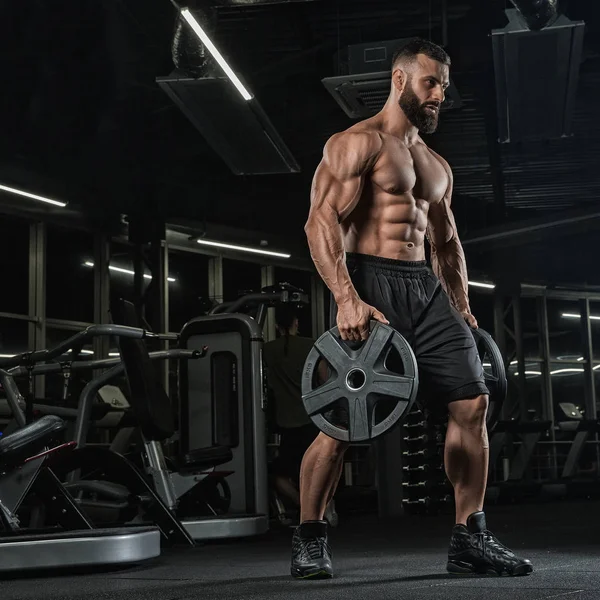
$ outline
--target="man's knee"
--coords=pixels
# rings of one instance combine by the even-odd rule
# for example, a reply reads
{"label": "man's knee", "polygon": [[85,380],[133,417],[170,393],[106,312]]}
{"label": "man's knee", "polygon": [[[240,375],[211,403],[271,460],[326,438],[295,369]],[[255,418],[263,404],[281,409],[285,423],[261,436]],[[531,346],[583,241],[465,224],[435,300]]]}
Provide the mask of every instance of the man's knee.
{"label": "man's knee", "polygon": [[480,429],[485,427],[489,399],[487,395],[480,395],[475,398],[454,402],[449,405],[450,416],[455,420],[460,427],[471,429]]}

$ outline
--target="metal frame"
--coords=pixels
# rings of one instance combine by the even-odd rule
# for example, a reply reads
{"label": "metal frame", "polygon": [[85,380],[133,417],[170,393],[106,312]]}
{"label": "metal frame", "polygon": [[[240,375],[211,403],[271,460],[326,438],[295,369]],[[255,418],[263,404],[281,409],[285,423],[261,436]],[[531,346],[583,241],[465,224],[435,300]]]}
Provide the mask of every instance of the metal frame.
{"label": "metal frame", "polygon": [[[556,365],[569,366],[568,362],[551,358],[550,337],[548,322],[548,300],[578,301],[581,318],[580,326],[582,346],[581,350],[583,359],[573,363],[584,370],[584,394],[586,419],[595,420],[598,397],[596,392],[594,368],[599,361],[594,360],[590,313],[590,301],[600,301],[600,292],[595,289],[552,289],[542,285],[520,284],[520,290],[504,293],[498,288],[488,291],[483,289],[478,292],[494,294],[494,320],[495,338],[505,358],[507,363],[516,357],[519,375],[517,379],[521,418],[525,418],[528,408],[525,369],[525,363],[538,363],[541,371],[542,399],[542,410],[541,419],[552,422],[550,443],[555,442],[555,432],[554,399],[551,375],[552,367]],[[521,319],[520,302],[522,298],[536,298],[539,352],[539,356],[525,359],[523,349],[523,335]],[[552,466],[555,477],[558,469],[555,443],[553,446]],[[502,419],[510,418],[511,406],[505,403]],[[507,341],[510,337],[514,343],[515,352],[509,356]],[[515,328],[508,327],[506,321],[512,309]]]}
{"label": "metal frame", "polygon": [[208,296],[215,303],[221,304],[224,300],[223,293],[223,256],[214,256],[209,261],[208,281],[209,287]]}
{"label": "metal frame", "polygon": [[[274,311],[267,309],[266,320],[263,329],[263,337],[265,342],[273,341],[276,337],[276,327]],[[261,289],[267,287],[275,285],[275,270],[274,266],[261,266]]]}

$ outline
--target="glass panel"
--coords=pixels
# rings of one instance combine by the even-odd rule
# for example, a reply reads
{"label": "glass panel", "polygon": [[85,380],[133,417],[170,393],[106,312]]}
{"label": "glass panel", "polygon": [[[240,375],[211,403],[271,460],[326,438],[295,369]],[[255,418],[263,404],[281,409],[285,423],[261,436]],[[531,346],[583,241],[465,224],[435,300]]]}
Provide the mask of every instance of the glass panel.
{"label": "glass panel", "polygon": [[94,239],[91,233],[49,226],[47,232],[47,249],[46,316],[52,318],[88,322],[92,322],[94,313],[94,274],[93,269],[94,253]]}
{"label": "glass panel", "polygon": [[[529,418],[541,419],[544,414],[545,398],[543,392],[543,383],[541,363],[535,361],[527,360],[525,374],[526,379],[525,386],[526,410],[529,411]],[[512,361],[508,368],[507,378],[508,380],[508,391],[505,412],[502,418],[511,419],[511,418],[520,419],[521,412],[519,386],[519,373],[516,361]]]}
{"label": "glass panel", "polygon": [[[129,245],[121,242],[111,242],[110,251],[110,266],[109,270],[110,276],[110,286],[111,298],[115,297],[122,298],[131,301],[135,301],[134,292],[133,261]],[[150,281],[145,277],[144,281],[146,284]]]}
{"label": "glass panel", "polygon": [[28,300],[29,271],[28,267],[29,261],[29,229],[30,225],[27,221],[1,216],[0,221],[0,267],[3,277],[3,292],[0,296],[0,311],[27,315],[29,311]]}
{"label": "glass panel", "polygon": [[478,321],[479,326],[492,335],[494,334],[494,305],[492,293],[483,292],[481,288],[471,287],[469,289],[469,300],[471,308],[471,311]]}
{"label": "glass panel", "polygon": [[[110,297],[112,301],[118,298],[122,298],[131,302],[136,302],[134,286],[134,262],[133,247],[126,243],[112,241],[111,244],[111,250],[109,270],[110,280]],[[142,295],[146,291],[148,286],[151,282],[152,276],[149,268],[144,264],[143,271],[144,273]],[[144,313],[146,321],[152,325],[154,322],[153,307],[151,301],[145,305]],[[170,285],[174,285],[173,277],[169,274]]]}
{"label": "glass panel", "polygon": [[[574,366],[564,367],[560,366],[560,368],[553,368],[552,372],[552,378],[553,398],[557,420],[566,420],[561,416],[565,414],[565,408],[573,404],[585,417],[585,396],[583,367],[578,367]],[[563,408],[559,407],[562,403]]]}
{"label": "glass panel", "polygon": [[223,293],[225,302],[233,301],[247,293],[260,291],[261,287],[261,265],[249,262],[227,259],[223,259]]}
{"label": "glass panel", "polygon": [[[558,361],[559,363],[568,362],[578,362],[582,355],[582,342],[580,312],[580,308],[578,302],[557,300],[548,300],[548,319],[550,338],[550,352],[552,360]],[[561,367],[553,366],[553,369]]]}
{"label": "glass panel", "polygon": [[12,319],[0,318],[0,355],[4,357],[28,351],[28,322],[19,320]]}
{"label": "glass panel", "polygon": [[176,280],[169,285],[169,329],[174,332],[180,331],[186,322],[195,317],[207,314],[212,307],[212,303],[208,297],[209,291],[209,284],[208,275],[210,256],[187,252],[170,250],[169,255],[169,276]]}
{"label": "glass panel", "polygon": [[[26,321],[4,318],[0,318],[0,357],[6,357],[29,351],[28,344],[28,325],[30,324]],[[25,378],[18,378],[16,381],[19,389],[22,394],[26,394],[29,389],[29,381]],[[4,390],[0,390],[0,398],[6,398]]]}
{"label": "glass panel", "polygon": [[594,361],[598,361],[600,366],[600,301],[598,302],[590,302],[590,308],[591,324],[592,340]]}

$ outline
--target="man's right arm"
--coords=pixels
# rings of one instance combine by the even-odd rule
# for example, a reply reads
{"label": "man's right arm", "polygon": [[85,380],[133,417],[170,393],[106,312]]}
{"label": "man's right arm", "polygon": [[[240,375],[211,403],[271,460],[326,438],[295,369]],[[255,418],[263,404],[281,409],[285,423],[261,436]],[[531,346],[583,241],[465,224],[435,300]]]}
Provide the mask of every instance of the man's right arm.
{"label": "man's right arm", "polygon": [[357,133],[345,132],[333,136],[326,144],[322,160],[315,173],[311,191],[311,207],[305,230],[312,258],[316,267],[324,282],[331,291],[338,304],[353,297],[357,296],[351,281],[345,264],[342,231],[340,224],[356,207],[360,198],[364,183],[364,176],[371,167],[380,149],[381,141],[377,133]]}
{"label": "man's right arm", "polygon": [[[359,319],[364,330],[364,311],[353,310],[361,302],[353,285],[346,265],[341,223],[356,208],[362,193],[365,176],[372,168],[381,150],[382,142],[380,136],[375,132],[345,132],[333,136],[326,144],[322,160],[315,173],[311,193],[311,208],[305,228],[312,259],[324,282],[331,291],[338,306],[338,327],[340,323],[340,312],[347,313],[350,320],[349,328],[354,330],[355,335],[348,335],[349,339],[366,339],[363,330],[359,336],[356,330]],[[349,305],[348,312],[342,309]]]}

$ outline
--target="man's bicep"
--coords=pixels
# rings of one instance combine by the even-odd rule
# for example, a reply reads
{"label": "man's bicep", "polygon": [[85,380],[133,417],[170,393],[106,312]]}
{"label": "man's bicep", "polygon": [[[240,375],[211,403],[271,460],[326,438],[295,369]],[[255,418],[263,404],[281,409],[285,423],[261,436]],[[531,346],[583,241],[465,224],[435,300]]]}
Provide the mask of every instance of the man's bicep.
{"label": "man's bicep", "polygon": [[427,237],[432,247],[438,250],[454,239],[457,239],[457,229],[455,220],[451,205],[451,195],[447,194],[441,201],[431,204],[429,208],[427,232]]}
{"label": "man's bicep", "polygon": [[443,200],[430,206],[428,224],[428,237],[430,242],[435,248],[440,248],[457,236],[456,225],[453,213],[449,203]]}
{"label": "man's bicep", "polygon": [[354,175],[341,177],[330,168],[324,161],[319,166],[316,172],[311,193],[311,210],[325,210],[334,212],[340,222],[344,220],[354,209],[358,203],[363,187],[363,179],[361,175]]}

